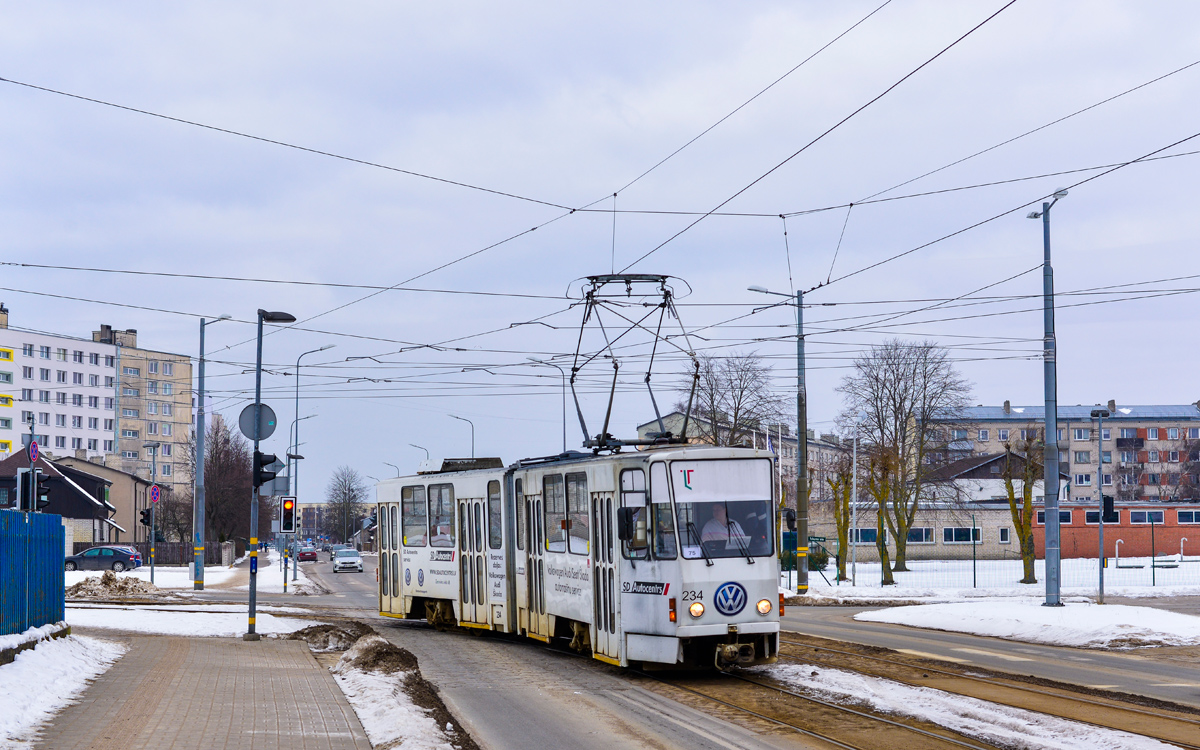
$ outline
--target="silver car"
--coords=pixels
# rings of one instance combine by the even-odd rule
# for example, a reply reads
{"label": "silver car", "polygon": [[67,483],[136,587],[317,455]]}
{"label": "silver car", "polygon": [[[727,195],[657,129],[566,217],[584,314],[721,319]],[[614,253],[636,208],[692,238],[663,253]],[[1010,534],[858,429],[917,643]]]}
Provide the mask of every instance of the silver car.
{"label": "silver car", "polygon": [[363,572],[364,568],[363,560],[357,551],[353,549],[339,549],[334,554],[333,564],[334,568],[334,572],[350,571]]}

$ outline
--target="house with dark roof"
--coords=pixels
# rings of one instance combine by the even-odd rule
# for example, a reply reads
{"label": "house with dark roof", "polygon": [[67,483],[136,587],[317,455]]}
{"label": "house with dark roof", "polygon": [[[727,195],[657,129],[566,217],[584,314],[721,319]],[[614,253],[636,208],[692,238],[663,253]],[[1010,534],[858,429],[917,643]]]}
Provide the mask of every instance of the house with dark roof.
{"label": "house with dark roof", "polygon": [[[49,459],[43,455],[38,457],[34,467],[48,476],[48,503],[40,512],[61,516],[64,524],[66,554],[72,554],[75,542],[110,543],[121,541],[121,534],[129,533],[112,518],[116,508],[107,500],[111,481]],[[16,482],[18,469],[30,468],[28,454],[23,449],[0,462],[0,507],[17,508]]]}

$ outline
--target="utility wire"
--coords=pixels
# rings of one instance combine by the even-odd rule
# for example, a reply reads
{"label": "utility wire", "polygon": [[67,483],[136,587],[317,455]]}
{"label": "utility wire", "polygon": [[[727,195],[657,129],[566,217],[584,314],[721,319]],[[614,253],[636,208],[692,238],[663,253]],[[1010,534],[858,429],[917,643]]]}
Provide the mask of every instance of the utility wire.
{"label": "utility wire", "polygon": [[622,273],[648,257],[692,228],[716,211],[728,204],[785,165],[848,121],[875,103],[972,34],[1015,3],[1017,0],[1010,0],[999,9],[957,39],[899,79],[882,92],[850,113],[789,156],[721,202],[710,211],[705,213],[653,248],[642,255],[622,269]]}

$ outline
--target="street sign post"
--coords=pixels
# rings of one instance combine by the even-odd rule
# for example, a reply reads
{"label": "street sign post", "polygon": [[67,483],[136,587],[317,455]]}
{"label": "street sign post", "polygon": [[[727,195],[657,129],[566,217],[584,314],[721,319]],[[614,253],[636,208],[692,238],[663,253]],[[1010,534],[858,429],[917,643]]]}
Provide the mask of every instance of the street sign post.
{"label": "street sign post", "polygon": [[246,406],[239,415],[239,429],[248,440],[265,440],[273,434],[277,425],[277,419],[273,410],[266,404],[260,404],[260,418],[259,435],[255,436],[254,432],[255,420],[255,403]]}
{"label": "street sign post", "polygon": [[160,499],[161,491],[157,485],[153,485],[150,490],[150,499],[151,503],[158,503]]}
{"label": "street sign post", "polygon": [[156,531],[155,510],[160,498],[161,491],[157,484],[153,484],[149,490],[150,506],[150,516],[151,520],[150,529],[150,557],[151,583],[154,583],[156,542]]}
{"label": "street sign post", "polygon": [[39,456],[39,447],[36,441],[30,441],[28,448],[28,455],[31,465],[36,462]]}

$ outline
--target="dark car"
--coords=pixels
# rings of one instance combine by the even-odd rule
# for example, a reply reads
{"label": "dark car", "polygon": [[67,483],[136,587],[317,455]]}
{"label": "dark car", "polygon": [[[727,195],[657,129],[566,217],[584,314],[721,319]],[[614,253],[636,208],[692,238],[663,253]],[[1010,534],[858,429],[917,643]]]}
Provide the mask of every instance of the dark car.
{"label": "dark car", "polygon": [[309,561],[316,562],[318,558],[315,548],[311,547],[303,547],[297,552],[296,557],[297,562],[304,561]]}
{"label": "dark car", "polygon": [[329,552],[331,563],[336,557],[337,551],[343,549],[349,549],[351,545],[343,544],[335,544],[330,547]]}
{"label": "dark car", "polygon": [[65,561],[65,570],[69,571],[78,570],[111,570],[118,572],[142,566],[142,559],[140,555],[134,548],[121,545],[107,545],[90,548],[79,554],[67,557]]}

